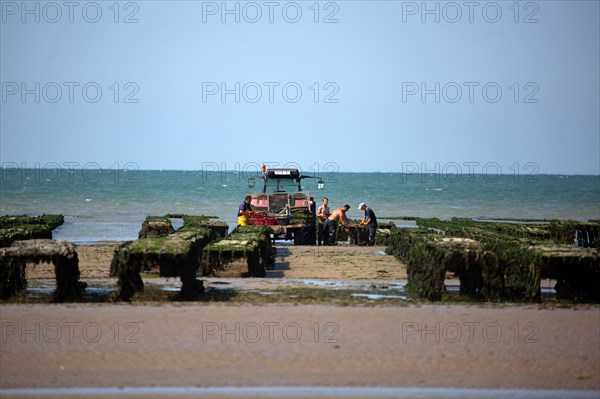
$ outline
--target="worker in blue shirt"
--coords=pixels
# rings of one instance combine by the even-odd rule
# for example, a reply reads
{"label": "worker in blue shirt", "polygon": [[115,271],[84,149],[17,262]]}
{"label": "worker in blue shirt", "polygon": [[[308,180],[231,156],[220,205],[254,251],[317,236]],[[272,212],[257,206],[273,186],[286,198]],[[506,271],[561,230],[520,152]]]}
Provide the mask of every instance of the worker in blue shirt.
{"label": "worker in blue shirt", "polygon": [[370,208],[364,203],[360,203],[358,207],[359,209],[364,211],[364,215],[363,220],[359,223],[362,225],[367,225],[369,230],[368,235],[368,246],[374,246],[375,244],[377,228],[377,219],[374,211]]}
{"label": "worker in blue shirt", "polygon": [[238,225],[245,226],[249,225],[249,217],[253,212],[251,204],[252,199],[251,195],[247,195],[244,200],[239,206],[237,217]]}

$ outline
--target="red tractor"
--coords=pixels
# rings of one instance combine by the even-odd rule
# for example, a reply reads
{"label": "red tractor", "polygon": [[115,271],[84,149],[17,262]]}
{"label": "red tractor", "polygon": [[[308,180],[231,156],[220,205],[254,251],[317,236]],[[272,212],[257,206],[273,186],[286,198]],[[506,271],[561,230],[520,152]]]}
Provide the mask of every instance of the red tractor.
{"label": "red tractor", "polygon": [[[256,179],[263,179],[263,188],[261,194],[253,194],[251,203],[254,213],[250,223],[257,225],[267,225],[271,227],[273,234],[273,239],[293,240],[295,245],[316,245],[316,208],[314,200],[308,191],[304,192],[301,184],[303,179],[316,177],[301,175],[298,169],[288,168],[279,168],[267,169],[263,166],[263,173],[257,177],[248,179],[248,184],[251,189],[256,186]],[[317,189],[324,189],[324,183],[322,179],[318,178]]]}

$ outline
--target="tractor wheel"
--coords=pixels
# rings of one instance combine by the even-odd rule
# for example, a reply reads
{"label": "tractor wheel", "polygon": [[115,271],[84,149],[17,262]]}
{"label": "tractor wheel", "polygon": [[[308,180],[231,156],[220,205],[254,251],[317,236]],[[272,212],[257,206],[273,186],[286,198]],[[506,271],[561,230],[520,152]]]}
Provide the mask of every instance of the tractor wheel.
{"label": "tractor wheel", "polygon": [[297,230],[293,232],[294,236],[294,245],[303,245],[303,239],[302,230]]}
{"label": "tractor wheel", "polygon": [[302,229],[302,244],[300,245],[316,245],[316,229],[314,225],[310,225],[305,227]]}

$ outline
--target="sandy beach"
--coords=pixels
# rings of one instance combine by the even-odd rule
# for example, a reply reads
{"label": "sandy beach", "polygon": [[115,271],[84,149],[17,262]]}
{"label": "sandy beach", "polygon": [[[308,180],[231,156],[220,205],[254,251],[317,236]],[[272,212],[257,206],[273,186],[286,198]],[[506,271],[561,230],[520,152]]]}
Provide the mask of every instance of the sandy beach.
{"label": "sandy beach", "polygon": [[423,1],[162,1],[58,1],[0,0],[0,398],[221,398],[600,399],[600,0]]}
{"label": "sandy beach", "polygon": [[[23,389],[42,388],[131,387],[371,387],[566,390],[596,394],[600,389],[600,309],[596,306],[573,305],[566,308],[548,305],[483,304],[425,304],[414,302],[382,306],[377,300],[357,306],[306,305],[299,299],[291,303],[265,305],[197,302],[39,304],[5,304],[0,307],[2,329],[0,386],[6,396]],[[404,266],[392,257],[383,254],[383,247],[280,247],[276,267],[266,279],[240,279],[233,276],[207,279],[206,286],[229,281],[235,289],[260,289],[271,280],[282,286],[287,280],[306,279],[355,282],[398,281],[407,278]],[[79,247],[82,279],[112,285],[116,280],[107,278],[112,246]],[[30,287],[53,278],[53,270],[47,264],[27,270]],[[149,274],[143,277],[149,281],[157,277]]]}

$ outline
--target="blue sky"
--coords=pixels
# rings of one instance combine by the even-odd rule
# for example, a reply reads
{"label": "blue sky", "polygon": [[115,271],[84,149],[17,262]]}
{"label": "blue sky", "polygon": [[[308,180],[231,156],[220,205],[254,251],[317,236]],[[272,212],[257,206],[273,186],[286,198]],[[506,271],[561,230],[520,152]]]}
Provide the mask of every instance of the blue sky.
{"label": "blue sky", "polygon": [[3,166],[98,165],[104,169],[131,163],[142,169],[173,169],[200,170],[210,165],[234,169],[265,162],[275,165],[295,164],[306,170],[335,166],[340,171],[440,171],[458,165],[464,173],[479,172],[491,165],[505,173],[600,174],[600,9],[598,1],[509,1],[487,2],[334,1],[216,2],[188,1],[81,2],[1,1],[0,73],[2,88],[0,119],[0,154]]}

